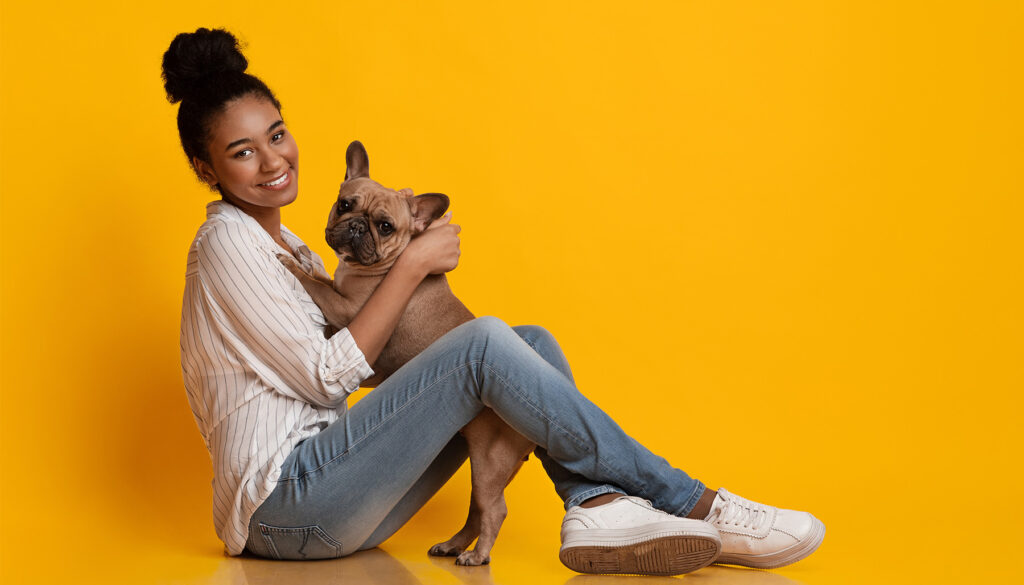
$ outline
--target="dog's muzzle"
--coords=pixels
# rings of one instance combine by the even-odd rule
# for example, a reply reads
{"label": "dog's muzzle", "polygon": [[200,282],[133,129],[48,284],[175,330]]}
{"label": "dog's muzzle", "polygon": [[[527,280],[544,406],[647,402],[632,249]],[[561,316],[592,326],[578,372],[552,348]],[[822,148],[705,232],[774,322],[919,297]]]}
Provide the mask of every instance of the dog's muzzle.
{"label": "dog's muzzle", "polygon": [[355,217],[336,224],[326,230],[326,239],[329,246],[339,254],[348,253],[355,260],[364,266],[368,266],[378,262],[380,258],[370,228],[368,220],[362,217]]}

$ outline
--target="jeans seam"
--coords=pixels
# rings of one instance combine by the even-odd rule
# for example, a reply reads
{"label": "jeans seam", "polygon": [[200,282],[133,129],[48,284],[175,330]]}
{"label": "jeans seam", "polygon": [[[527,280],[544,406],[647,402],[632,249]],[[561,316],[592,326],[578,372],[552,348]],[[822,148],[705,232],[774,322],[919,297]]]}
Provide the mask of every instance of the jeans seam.
{"label": "jeans seam", "polygon": [[468,362],[450,370],[439,376],[434,381],[429,384],[424,386],[401,406],[364,433],[363,437],[349,446],[343,451],[314,469],[308,470],[297,476],[286,478],[279,478],[278,483],[290,482],[304,479],[311,474],[315,473],[344,457],[350,453],[378,429],[408,407],[425,393],[433,388],[443,380],[447,379],[456,372],[469,367],[475,363],[480,362]]}

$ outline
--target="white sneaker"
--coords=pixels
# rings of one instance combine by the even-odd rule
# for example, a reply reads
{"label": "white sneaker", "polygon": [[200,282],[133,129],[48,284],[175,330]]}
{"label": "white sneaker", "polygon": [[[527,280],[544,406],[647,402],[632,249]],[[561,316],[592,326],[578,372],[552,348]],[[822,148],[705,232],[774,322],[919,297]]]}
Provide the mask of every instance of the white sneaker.
{"label": "white sneaker", "polygon": [[754,502],[735,495],[719,487],[707,520],[718,529],[722,542],[722,551],[716,562],[764,569],[779,567],[797,562],[814,552],[822,542],[825,534],[825,525],[809,513],[777,508]]}
{"label": "white sneaker", "polygon": [[649,501],[634,496],[622,496],[609,503],[591,508],[573,507],[566,513],[561,530],[562,545],[558,557],[566,567],[581,573],[667,575],[684,574],[704,567],[715,561],[721,548],[721,540],[717,530],[708,522],[677,517],[654,508]]}

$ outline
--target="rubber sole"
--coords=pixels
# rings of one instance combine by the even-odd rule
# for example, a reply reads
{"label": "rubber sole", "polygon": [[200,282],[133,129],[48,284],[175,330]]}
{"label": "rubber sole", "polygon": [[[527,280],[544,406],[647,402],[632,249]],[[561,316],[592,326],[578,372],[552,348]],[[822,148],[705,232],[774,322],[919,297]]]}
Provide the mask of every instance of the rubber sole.
{"label": "rubber sole", "polygon": [[559,558],[567,568],[581,573],[598,574],[677,575],[691,572],[709,565],[717,559],[721,548],[721,541],[705,536],[683,535],[672,535],[639,542],[613,546],[577,546],[560,550]]}
{"label": "rubber sole", "polygon": [[823,523],[815,518],[813,526],[806,539],[784,550],[762,555],[738,555],[722,554],[715,563],[720,564],[730,564],[762,569],[771,569],[789,565],[805,558],[814,552],[823,541],[825,534],[825,527]]}

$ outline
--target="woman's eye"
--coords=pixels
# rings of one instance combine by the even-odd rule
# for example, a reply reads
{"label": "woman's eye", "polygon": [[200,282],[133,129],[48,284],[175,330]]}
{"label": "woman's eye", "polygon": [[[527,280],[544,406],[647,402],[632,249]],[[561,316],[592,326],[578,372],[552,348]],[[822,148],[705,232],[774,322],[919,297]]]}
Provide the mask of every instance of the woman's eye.
{"label": "woman's eye", "polygon": [[283,138],[284,134],[283,130],[282,132],[275,133],[272,138],[272,142],[276,142]]}
{"label": "woman's eye", "polygon": [[250,155],[253,151],[250,149],[244,149],[233,155],[237,158],[243,158],[246,156]]}
{"label": "woman's eye", "polygon": [[382,222],[378,224],[378,230],[381,235],[388,235],[394,231],[393,227],[390,223],[386,222]]}

